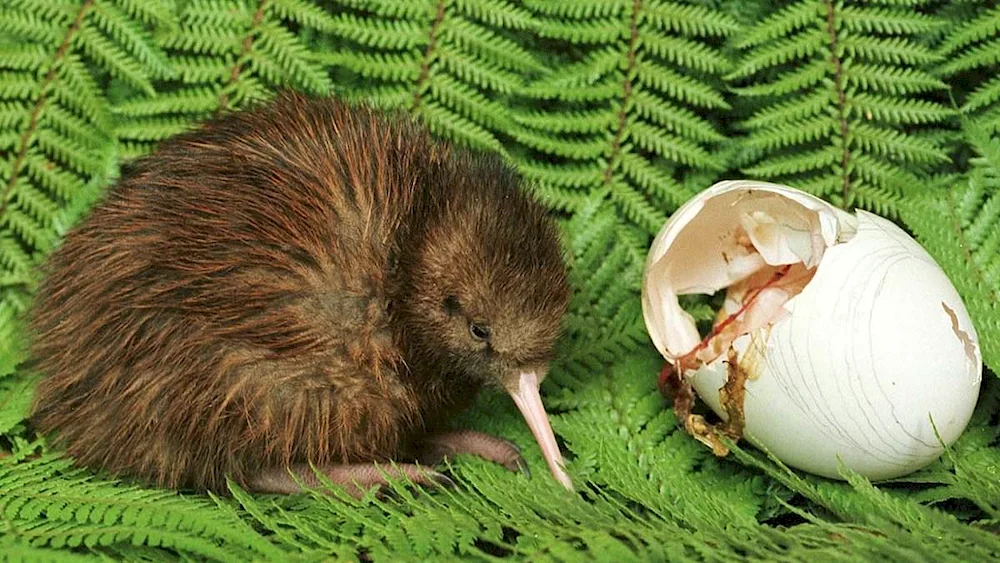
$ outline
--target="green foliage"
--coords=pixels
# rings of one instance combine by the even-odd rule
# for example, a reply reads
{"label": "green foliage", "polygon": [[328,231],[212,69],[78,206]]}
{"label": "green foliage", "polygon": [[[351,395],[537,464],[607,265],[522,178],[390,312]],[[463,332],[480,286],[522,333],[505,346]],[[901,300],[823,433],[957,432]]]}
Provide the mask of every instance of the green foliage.
{"label": "green foliage", "polygon": [[790,184],[845,206],[862,206],[893,217],[898,213],[900,199],[921,186],[920,173],[949,161],[945,150],[926,128],[946,122],[953,112],[924,95],[947,86],[931,74],[928,67],[941,57],[921,41],[923,35],[933,33],[941,24],[936,18],[913,10],[914,2],[902,3],[893,1],[862,3],[803,0],[767,16],[735,42],[743,55],[737,68],[730,76],[749,116],[742,122],[748,136],[739,143],[741,171],[746,175]]}
{"label": "green foliage", "polygon": [[642,236],[631,227],[621,223],[606,199],[598,196],[587,201],[564,227],[564,231],[572,234],[568,241],[571,269],[570,283],[575,289],[565,324],[567,335],[559,352],[560,358],[550,380],[567,389],[574,389],[603,366],[631,352],[648,341],[641,315],[639,292],[645,256],[638,249]]}
{"label": "green foliage", "polygon": [[693,170],[718,174],[725,166],[712,149],[724,138],[710,117],[730,107],[721,92],[721,75],[730,69],[731,61],[722,54],[715,43],[739,29],[736,23],[723,14],[702,7],[670,2],[621,0],[594,2],[526,2],[537,18],[538,33],[554,53],[568,53],[552,59],[553,71],[531,83],[523,93],[532,103],[525,109],[511,111],[515,121],[509,133],[530,150],[520,164],[524,175],[537,181],[539,197],[553,208],[576,211],[593,191],[605,191],[621,215],[647,232],[656,233],[669,212],[693,194],[682,180]]}
{"label": "green foliage", "polygon": [[948,7],[954,12],[952,30],[938,48],[942,62],[937,69],[939,76],[953,82],[963,82],[963,87],[957,92],[962,102],[962,112],[972,117],[992,134],[1000,133],[1000,78],[995,75],[1000,66],[1000,7],[971,4]]}
{"label": "green foliage", "polygon": [[291,30],[296,29],[304,33],[334,25],[332,18],[321,9],[302,0],[192,0],[182,3],[175,25],[160,27],[155,43],[168,54],[172,67],[171,80],[164,83],[153,98],[137,93],[123,94],[113,108],[117,121],[114,133],[129,154],[143,154],[156,142],[189,128],[198,120],[228,109],[240,108],[269,97],[275,87],[287,87],[318,95],[329,93],[331,80],[313,51],[307,48],[302,36]]}
{"label": "green foliage", "polygon": [[[1000,371],[1000,89],[996,78],[1000,12],[988,2],[645,0],[5,0],[0,3],[0,492],[0,552],[5,560],[432,560],[513,558],[531,560],[993,560],[999,557],[1000,380],[986,371],[983,395],[969,428],[942,458],[912,476],[874,485],[854,474],[838,483],[790,471],[761,451],[738,448],[721,461],[683,431],[655,385],[660,362],[646,335],[639,299],[646,250],[652,235],[679,204],[717,179],[745,176],[789,183],[845,206],[867,207],[902,221],[949,273],[974,319],[986,366]],[[542,391],[578,491],[569,494],[554,482],[515,407],[503,396],[487,394],[455,423],[502,435],[521,445],[534,475],[529,479],[477,458],[460,457],[448,469],[459,488],[430,492],[399,481],[385,497],[349,498],[337,489],[287,497],[248,494],[234,485],[226,498],[143,488],[76,467],[26,424],[36,376],[24,363],[25,336],[18,316],[29,302],[39,263],[115,177],[120,163],[214,114],[270,97],[278,87],[333,95],[411,111],[444,139],[506,155],[561,222],[574,293],[563,339]],[[699,322],[714,314],[703,300],[684,301]]]}
{"label": "green foliage", "polygon": [[5,535],[12,544],[34,548],[88,548],[99,553],[130,545],[142,545],[172,550],[202,558],[220,560],[275,559],[281,551],[258,533],[228,505],[201,498],[185,498],[169,491],[155,491],[95,479],[89,472],[71,467],[71,461],[64,457],[30,455],[26,460],[15,456],[0,461],[0,490],[5,491],[0,503]]}
{"label": "green foliage", "polygon": [[984,362],[996,372],[1000,372],[1000,142],[989,138],[984,127],[968,127],[967,136],[978,156],[972,160],[972,168],[966,175],[948,176],[940,179],[941,188],[910,199],[903,215],[904,221],[915,233],[919,240],[946,270],[962,297],[974,321],[981,344]]}
{"label": "green foliage", "polygon": [[502,152],[505,147],[499,136],[510,128],[506,101],[521,89],[526,79],[544,69],[536,54],[525,48],[515,34],[527,30],[533,23],[525,9],[507,0],[401,0],[373,1],[338,0],[333,3],[337,12],[332,24],[324,30],[324,51],[320,56],[336,78],[334,92],[346,98],[361,98],[383,106],[405,108],[421,118],[432,131],[466,145]]}
{"label": "green foliage", "polygon": [[153,81],[169,76],[167,57],[153,44],[151,28],[169,22],[173,16],[162,1],[149,2],[140,9],[130,0],[63,0],[57,1],[7,0],[0,8],[0,206],[0,323],[7,327],[26,306],[26,297],[33,282],[33,269],[45,253],[51,250],[74,219],[73,210],[84,209],[108,179],[116,163],[108,101],[101,85],[110,78],[150,95],[154,92]]}

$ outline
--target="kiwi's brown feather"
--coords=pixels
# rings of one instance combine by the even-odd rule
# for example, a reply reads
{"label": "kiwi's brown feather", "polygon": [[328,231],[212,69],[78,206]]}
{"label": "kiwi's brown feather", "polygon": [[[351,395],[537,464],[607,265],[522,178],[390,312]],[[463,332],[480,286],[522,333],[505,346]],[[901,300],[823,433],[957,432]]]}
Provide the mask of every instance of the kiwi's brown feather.
{"label": "kiwi's brown feather", "polygon": [[[398,459],[423,432],[441,425],[507,364],[545,362],[556,337],[568,292],[555,229],[539,206],[521,193],[516,175],[495,156],[466,153],[435,141],[405,117],[285,92],[269,105],[221,117],[163,144],[156,152],[135,164],[50,258],[31,316],[32,359],[45,377],[38,387],[32,421],[42,431],[52,433],[80,463],[165,486],[224,491],[227,475],[242,483],[261,469],[305,462],[321,464]],[[459,293],[470,316],[484,317],[496,327],[498,357],[469,348],[460,326],[441,309],[442,298]]]}

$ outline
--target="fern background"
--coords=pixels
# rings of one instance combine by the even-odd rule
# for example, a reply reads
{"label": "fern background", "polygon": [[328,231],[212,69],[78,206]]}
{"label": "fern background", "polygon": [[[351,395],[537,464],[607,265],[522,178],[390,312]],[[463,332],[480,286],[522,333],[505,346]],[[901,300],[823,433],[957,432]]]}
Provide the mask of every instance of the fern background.
{"label": "fern background", "polygon": [[[1000,430],[1000,118],[1000,8],[984,1],[557,0],[0,0],[0,557],[11,560],[328,560],[496,559],[565,560],[994,560],[1000,557]],[[529,480],[477,459],[460,457],[450,469],[460,487],[430,493],[399,484],[388,497],[356,500],[336,495],[252,496],[234,487],[231,499],[147,489],[78,468],[24,425],[36,376],[20,366],[25,348],[17,317],[30,301],[38,264],[132,158],[206,117],[268,97],[280,86],[411,110],[442,138],[502,154],[516,165],[563,224],[575,293],[557,363],[543,390],[579,490],[565,493],[542,470]],[[750,176],[793,184],[841,205],[876,210],[908,228],[939,260],[963,296],[977,326],[988,371],[979,406],[967,432],[937,463],[903,479],[873,485],[855,474],[838,483],[791,471],[756,449],[739,449],[722,461],[681,431],[654,384],[660,361],[644,333],[638,296],[646,248],[660,225],[680,203],[718,179]],[[459,422],[531,444],[531,437],[509,400],[487,395]],[[705,301],[685,303],[699,320],[712,317]],[[528,463],[544,468],[537,450],[527,447]]]}

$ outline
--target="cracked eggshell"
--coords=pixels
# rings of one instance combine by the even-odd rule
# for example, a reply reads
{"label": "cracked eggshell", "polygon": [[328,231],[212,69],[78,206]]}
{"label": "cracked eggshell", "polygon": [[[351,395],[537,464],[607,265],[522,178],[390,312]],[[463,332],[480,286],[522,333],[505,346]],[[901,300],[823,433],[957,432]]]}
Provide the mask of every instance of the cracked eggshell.
{"label": "cracked eggshell", "polygon": [[[798,294],[785,301],[770,323],[741,334],[732,341],[741,368],[747,371],[744,436],[769,450],[789,466],[827,477],[840,478],[839,463],[873,480],[902,476],[929,464],[944,451],[934,431],[935,426],[943,444],[952,444],[965,429],[978,398],[982,365],[976,332],[957,291],[930,255],[906,233],[887,219],[861,211],[853,216],[803,192],[785,186],[755,181],[732,181],[716,184],[680,208],[659,232],[648,255],[641,302],[648,332],[660,353],[676,366],[680,358],[703,340],[690,316],[679,307],[678,294],[712,294],[744,280],[762,268],[799,263],[816,271]],[[684,375],[704,402],[725,419],[719,391],[728,377],[725,352]]]}

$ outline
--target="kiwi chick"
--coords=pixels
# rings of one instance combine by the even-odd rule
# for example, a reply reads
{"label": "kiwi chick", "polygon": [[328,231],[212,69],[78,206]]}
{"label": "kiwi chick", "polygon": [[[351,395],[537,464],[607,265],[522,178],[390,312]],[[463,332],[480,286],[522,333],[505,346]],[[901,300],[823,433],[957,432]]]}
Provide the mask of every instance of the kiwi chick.
{"label": "kiwi chick", "polygon": [[295,480],[316,484],[311,464],[347,488],[383,484],[385,475],[372,462],[397,462],[399,471],[424,484],[444,476],[422,468],[455,453],[474,453],[514,468],[523,463],[515,445],[484,433],[448,429],[449,419],[468,406],[482,386],[507,390],[521,409],[558,481],[571,487],[538,394],[570,295],[556,228],[541,207],[526,195],[517,174],[495,155],[467,152],[435,140],[405,116],[287,92],[265,105],[222,116],[164,143],[152,154],[136,162],[50,257],[30,317],[32,362],[44,377],[37,390],[31,422],[84,465],[166,487],[226,492],[226,477],[254,491],[291,493],[300,490]]}

